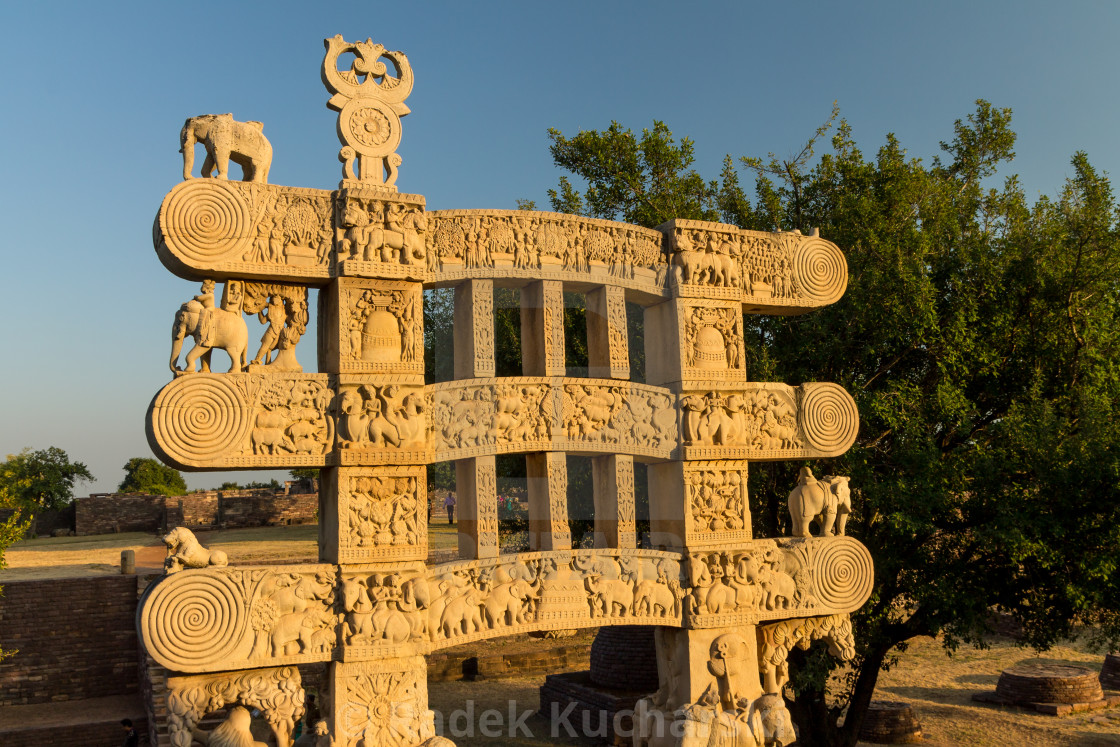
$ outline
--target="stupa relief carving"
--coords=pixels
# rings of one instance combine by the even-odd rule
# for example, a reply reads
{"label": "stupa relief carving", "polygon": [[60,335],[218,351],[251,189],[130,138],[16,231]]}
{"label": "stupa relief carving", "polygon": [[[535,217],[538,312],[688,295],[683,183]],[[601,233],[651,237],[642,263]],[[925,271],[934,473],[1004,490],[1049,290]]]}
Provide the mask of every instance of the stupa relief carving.
{"label": "stupa relief carving", "polygon": [[164,563],[165,573],[174,573],[187,568],[203,568],[211,566],[222,567],[229,563],[225,552],[218,550],[209,550],[203,547],[193,533],[185,527],[176,527],[161,539],[167,548],[167,556]]}
{"label": "stupa relief carving", "polygon": [[[209,744],[220,744],[224,732],[237,731],[242,737],[247,731],[247,708],[258,709],[271,728],[278,747],[289,747],[295,725],[304,714],[306,698],[298,669],[294,667],[279,667],[224,674],[169,678],[167,702],[169,735],[173,747],[191,747],[197,733],[196,728],[206,715],[234,703],[245,715],[230,713],[231,725],[205,735]],[[228,744],[243,745],[249,742],[233,741]]]}
{"label": "stupa relief carving", "polygon": [[819,480],[814,478],[809,467],[801,467],[797,485],[789,495],[788,502],[792,525],[792,535],[802,537],[810,537],[810,524],[814,519],[818,521],[820,536],[844,535],[847,519],[851,510],[851,501],[848,477],[838,476],[826,476]]}
{"label": "stupa relief carving", "polygon": [[[225,725],[194,737],[211,744],[248,739],[243,707],[264,710],[279,746],[286,747],[304,697],[295,664],[330,661],[331,682],[314,740],[321,745],[443,745],[427,706],[425,653],[481,639],[607,625],[655,625],[660,689],[646,701],[635,741],[640,744],[787,745],[794,736],[782,695],[789,649],[823,640],[843,660],[855,649],[849,616],[870,596],[873,569],[868,549],[845,534],[851,503],[847,478],[803,475],[789,501],[795,538],[753,539],[747,488],[750,461],[837,457],[854,443],[860,422],[853,398],[835,384],[747,382],[743,313],[800,314],[838,300],[847,285],[847,265],[838,247],[815,234],[749,232],[723,224],[675,219],[654,230],[613,221],[533,211],[427,210],[424,196],[397,191],[398,147],[414,76],[406,56],[371,41],[326,40],[322,76],[338,118],[343,180],[336,191],[268,185],[271,151],[258,123],[236,123],[228,116],[191,118],[183,132],[185,179],[164,198],[152,233],[157,255],[170,271],[202,287],[175,314],[170,367],[176,376],[154,398],[148,416],[148,439],[159,458],[180,469],[320,468],[320,564],[230,568],[221,551],[204,549],[186,529],[169,533],[167,573],[145,593],[139,616],[140,638],[155,661],[172,672],[169,706],[174,744],[185,746],[204,714],[233,705]],[[455,460],[460,560],[428,568],[426,464]],[[499,553],[498,454],[525,453],[528,494],[528,551]],[[424,289],[454,288],[454,381],[424,385]],[[495,287],[519,287],[523,376],[496,378]],[[594,511],[593,549],[573,549],[568,506],[568,454],[591,456]],[[583,293],[587,300],[588,379],[566,376],[565,292]],[[647,464],[651,549],[638,549],[635,461]],[[631,382],[628,312],[644,316],[646,384]],[[311,321],[308,289],[319,288],[317,369],[295,352]],[[196,142],[208,149],[203,175],[219,170],[219,179],[188,179]],[[228,373],[211,369],[214,348],[232,358]],[[228,180],[229,159],[244,166],[246,181]],[[658,718],[671,728],[656,734],[649,729]]]}
{"label": "stupa relief carving", "polygon": [[180,133],[181,151],[183,155],[183,180],[193,179],[192,174],[196,144],[202,144],[207,152],[201,170],[202,177],[211,177],[216,170],[216,178],[227,180],[230,159],[243,168],[245,182],[266,183],[272,159],[272,146],[263,134],[263,123],[256,121],[241,122],[233,120],[232,113],[201,115],[187,119]]}

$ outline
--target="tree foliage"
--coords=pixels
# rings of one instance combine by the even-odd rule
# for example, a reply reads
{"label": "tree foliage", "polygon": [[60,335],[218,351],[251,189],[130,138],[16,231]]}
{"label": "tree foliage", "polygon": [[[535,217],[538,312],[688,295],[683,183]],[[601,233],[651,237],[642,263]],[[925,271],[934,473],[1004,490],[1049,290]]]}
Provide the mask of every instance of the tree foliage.
{"label": "tree foliage", "polygon": [[40,509],[59,509],[72,500],[75,483],[94,480],[84,463],[70,461],[66,452],[56,446],[41,450],[26,449],[15,455],[9,455],[0,466],[0,506],[28,508],[32,513]]}
{"label": "tree foliage", "polygon": [[[982,645],[995,610],[1008,613],[1021,625],[1025,643],[1043,649],[1072,634],[1074,625],[1089,624],[1103,642],[1120,640],[1120,424],[1117,417],[1120,400],[1120,224],[1111,185],[1082,152],[1072,156],[1072,177],[1053,195],[1029,203],[1014,175],[996,181],[1015,152],[1009,112],[979,100],[974,112],[954,125],[952,138],[929,164],[910,156],[892,134],[870,159],[859,149],[850,126],[840,120],[827,151],[813,162],[831,118],[792,159],[726,158],[719,181],[706,183],[691,170],[691,143],[660,171],[643,166],[650,154],[673,153],[673,137],[659,122],[639,140],[617,126],[568,139],[550,130],[554,159],[589,185],[582,196],[565,178],[552,193],[554,207],[653,226],[671,217],[710,218],[762,231],[817,228],[845,252],[850,284],[841,302],[802,317],[746,316],[748,375],[755,381],[836,381],[854,396],[862,419],[857,443],[844,457],[811,465],[819,472],[851,475],[855,509],[848,530],[867,546],[875,559],[875,587],[869,604],[853,616],[860,653],[849,675],[830,691],[826,676],[838,665],[817,647],[790,655],[798,697],[792,709],[805,744],[854,744],[881,667],[915,635],[940,635],[950,650],[963,642]],[[751,470],[751,507],[760,537],[788,533],[785,501],[801,463],[768,463]],[[740,171],[754,179],[753,200],[741,185]]]}
{"label": "tree foliage", "polygon": [[179,496],[187,492],[186,482],[178,471],[152,458],[131,458],[123,467],[126,475],[118,487],[118,492],[142,493],[152,495]]}

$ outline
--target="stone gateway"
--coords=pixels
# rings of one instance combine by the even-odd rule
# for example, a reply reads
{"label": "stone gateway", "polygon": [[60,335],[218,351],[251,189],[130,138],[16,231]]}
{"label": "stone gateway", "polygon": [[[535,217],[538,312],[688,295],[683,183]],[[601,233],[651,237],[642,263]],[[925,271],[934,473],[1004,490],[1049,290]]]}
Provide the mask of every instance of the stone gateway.
{"label": "stone gateway", "polygon": [[[839,456],[853,444],[859,426],[855,402],[836,384],[748,382],[743,337],[743,313],[801,314],[838,301],[848,284],[844,255],[816,234],[751,232],[728,225],[677,219],[655,229],[543,211],[427,210],[423,196],[399,192],[401,121],[414,80],[407,56],[369,41],[327,39],[322,75],[338,120],[343,181],[332,191],[267,184],[272,153],[258,123],[236,123],[229,114],[190,118],[183,134],[185,177],[162,201],[154,232],[156,253],[170,271],[201,286],[175,315],[170,382],[155,396],[147,417],[149,444],[164,461],[180,469],[320,468],[320,563],[312,565],[230,566],[183,533],[170,535],[168,574],[148,589],[137,617],[142,643],[153,659],[168,670],[173,744],[188,746],[199,719],[210,710],[234,705],[261,710],[283,747],[304,709],[298,665],[329,662],[330,692],[323,694],[316,745],[440,745],[427,702],[425,654],[490,636],[607,626],[655,626],[658,689],[638,705],[635,745],[785,745],[794,737],[781,694],[789,649],[823,638],[840,659],[854,654],[849,617],[870,595],[873,563],[866,548],[843,532],[850,501],[846,478],[805,479],[790,503],[798,537],[754,539],[746,496],[750,462]],[[426,463],[455,460],[460,522],[459,561],[427,567]],[[529,549],[499,555],[495,456],[524,453],[529,477]],[[455,381],[424,385],[423,290],[455,288]],[[566,460],[569,452],[592,457],[595,496],[594,549],[573,549],[568,523]],[[520,377],[495,377],[494,285],[520,288],[523,370]],[[590,379],[564,375],[563,291],[586,293]],[[647,382],[630,382],[626,302],[644,307]],[[651,548],[639,548],[635,529],[634,460],[650,470]],[[317,372],[305,372],[295,353],[309,321],[308,288],[319,289]],[[211,745],[244,730],[245,711],[233,707],[227,724],[207,736]],[[217,346],[234,360],[229,373],[213,372],[209,354]],[[208,150],[201,178],[189,178],[195,143]],[[261,343],[254,357],[246,322],[256,316]],[[227,160],[245,164],[244,181],[229,181]],[[195,340],[182,368],[177,361],[187,335]],[[818,515],[819,537],[808,529]]]}

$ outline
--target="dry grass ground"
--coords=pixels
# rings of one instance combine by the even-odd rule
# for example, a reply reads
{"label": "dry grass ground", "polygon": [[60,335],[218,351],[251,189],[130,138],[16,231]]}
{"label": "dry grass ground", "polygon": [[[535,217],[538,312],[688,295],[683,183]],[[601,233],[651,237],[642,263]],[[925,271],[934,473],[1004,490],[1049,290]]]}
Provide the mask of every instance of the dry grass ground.
{"label": "dry grass ground", "polygon": [[[1120,746],[1120,709],[1079,714],[1062,718],[971,702],[971,693],[994,688],[1001,669],[1036,658],[1032,652],[1004,639],[995,640],[988,650],[961,649],[950,658],[933,639],[917,639],[891,670],[881,674],[876,698],[909,702],[922,724],[928,744],[984,747],[1027,746]],[[562,730],[554,739],[548,721],[535,715],[524,722],[531,738],[522,730],[509,737],[510,701],[518,715],[538,708],[542,676],[496,681],[464,682],[432,682],[429,689],[431,707],[446,716],[474,702],[475,736],[453,736],[458,745],[603,744],[601,739],[570,738]],[[0,581],[119,573],[120,551],[136,550],[138,567],[158,569],[165,553],[158,537],[143,532],[85,537],[42,538],[15,543],[5,554],[10,567],[0,572]],[[234,563],[283,560],[311,563],[317,556],[317,529],[316,525],[246,529],[198,534],[205,546],[223,549]],[[576,637],[549,641],[518,637],[479,642],[466,646],[476,655],[590,642],[592,633],[583,631]],[[1104,657],[1079,643],[1054,648],[1042,656],[1043,661],[1081,665],[1098,669]],[[457,547],[457,530],[434,514],[428,537],[432,549]],[[478,717],[489,708],[502,713],[503,737],[493,737],[479,733]],[[448,735],[452,726],[464,726],[462,715],[460,723],[444,725]]]}

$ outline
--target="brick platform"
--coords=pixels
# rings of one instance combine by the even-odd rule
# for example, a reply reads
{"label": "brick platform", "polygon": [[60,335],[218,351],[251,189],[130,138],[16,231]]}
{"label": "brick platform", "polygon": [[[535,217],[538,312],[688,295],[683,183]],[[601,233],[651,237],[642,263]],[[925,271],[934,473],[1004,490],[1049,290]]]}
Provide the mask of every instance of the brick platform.
{"label": "brick platform", "polygon": [[652,691],[625,691],[600,687],[591,680],[589,671],[548,675],[543,686],[539,689],[540,701],[539,712],[545,719],[551,719],[554,707],[562,714],[573,703],[574,707],[567,720],[574,725],[585,726],[589,734],[606,734],[606,739],[613,744],[629,744],[633,727],[632,718],[629,714],[619,720],[619,727],[627,736],[616,735],[614,727],[615,715],[621,711],[633,711],[638,700],[649,695]]}
{"label": "brick platform", "polygon": [[922,741],[922,733],[920,725],[913,713],[910,705],[905,702],[872,700],[860,729],[859,740],[879,744],[901,744],[918,743]]}
{"label": "brick platform", "polygon": [[1120,693],[1103,691],[1097,673],[1088,668],[1063,665],[1026,664],[1009,668],[1002,673],[995,692],[976,693],[972,697],[973,701],[1002,705],[1012,705],[1049,715],[1059,716],[1111,707],[1120,705]]}
{"label": "brick platform", "polygon": [[654,692],[658,687],[657,657],[654,636],[655,626],[613,626],[600,628],[591,646],[590,669],[591,680],[597,685],[629,691]]}

